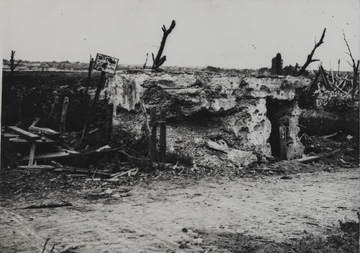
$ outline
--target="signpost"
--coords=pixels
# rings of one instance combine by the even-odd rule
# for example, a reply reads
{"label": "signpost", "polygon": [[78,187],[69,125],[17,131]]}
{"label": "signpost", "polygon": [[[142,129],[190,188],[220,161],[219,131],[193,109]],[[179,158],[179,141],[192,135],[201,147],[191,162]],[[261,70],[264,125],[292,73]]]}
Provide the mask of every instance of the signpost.
{"label": "signpost", "polygon": [[95,95],[91,109],[82,134],[80,145],[80,147],[83,147],[84,141],[84,137],[85,139],[88,134],[90,125],[90,121],[91,121],[95,106],[99,98],[100,93],[102,88],[102,86],[105,80],[105,75],[106,73],[115,74],[117,65],[118,63],[118,59],[113,57],[101,54],[98,53],[94,62],[93,68],[101,71],[101,75],[100,78]]}

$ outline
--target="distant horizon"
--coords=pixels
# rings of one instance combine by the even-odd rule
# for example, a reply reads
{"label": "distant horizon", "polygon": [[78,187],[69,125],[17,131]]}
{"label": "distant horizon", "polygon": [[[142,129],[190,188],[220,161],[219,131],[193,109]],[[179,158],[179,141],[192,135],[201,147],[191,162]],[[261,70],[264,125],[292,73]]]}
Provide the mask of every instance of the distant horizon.
{"label": "distant horizon", "polygon": [[[227,68],[210,65],[204,66],[180,66],[174,65],[172,66],[162,66],[161,68],[165,69],[168,68],[182,68],[205,69],[209,67],[221,69],[226,70],[252,70],[254,71],[266,68],[270,70],[272,68],[270,67],[250,68]],[[21,60],[22,62],[37,63],[61,63],[78,64],[82,64],[86,65],[83,71],[86,71],[89,62],[83,62],[77,61],[71,62],[67,60],[63,61],[32,61],[19,59],[15,59],[17,62],[17,60]],[[143,64],[132,64],[120,63],[119,62],[118,67],[127,67],[125,66],[141,67],[138,69],[143,69]],[[354,71],[350,70],[340,70],[338,71],[342,73],[351,73]],[[324,68],[325,70],[337,72],[338,70],[336,69],[330,69]],[[10,67],[5,66],[4,64],[2,70],[5,71]],[[151,65],[147,65],[145,69],[151,69]],[[22,70],[25,71],[42,71],[40,70]],[[307,71],[312,72],[314,71],[307,69]],[[81,71],[79,70],[72,70],[75,71]],[[290,66],[288,65],[286,66],[282,66],[285,67]],[[2,60],[8,60],[6,59],[2,58],[4,59]],[[52,68],[54,67],[50,67],[48,68]],[[21,65],[18,66],[21,67]]]}

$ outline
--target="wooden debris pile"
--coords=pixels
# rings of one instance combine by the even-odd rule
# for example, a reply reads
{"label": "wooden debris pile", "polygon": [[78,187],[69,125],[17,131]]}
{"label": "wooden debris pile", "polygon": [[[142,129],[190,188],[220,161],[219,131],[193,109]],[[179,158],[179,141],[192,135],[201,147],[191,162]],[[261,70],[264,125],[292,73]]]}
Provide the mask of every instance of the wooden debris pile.
{"label": "wooden debris pile", "polygon": [[2,154],[3,156],[16,164],[21,165],[22,168],[42,167],[46,165],[37,165],[38,161],[56,160],[57,159],[66,157],[77,154],[77,152],[65,149],[63,143],[63,139],[60,133],[49,128],[39,127],[35,125],[40,121],[37,118],[30,127],[10,126],[3,127],[1,132]]}
{"label": "wooden debris pile", "polygon": [[346,98],[352,98],[352,94],[354,94],[354,99],[359,100],[359,86],[356,84],[354,84],[352,78],[347,75],[340,75],[340,72],[335,73],[332,71],[328,72],[324,70],[321,64],[318,70],[313,72],[315,72],[315,76],[314,80],[311,85],[305,88],[305,92],[309,95],[318,94],[326,94],[327,96],[331,95],[332,96],[336,96]]}

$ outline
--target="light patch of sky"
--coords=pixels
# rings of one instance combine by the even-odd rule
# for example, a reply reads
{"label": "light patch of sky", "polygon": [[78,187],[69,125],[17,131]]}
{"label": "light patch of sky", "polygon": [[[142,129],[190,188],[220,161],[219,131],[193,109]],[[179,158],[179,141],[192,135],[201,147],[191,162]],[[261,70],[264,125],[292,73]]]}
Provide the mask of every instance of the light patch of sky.
{"label": "light patch of sky", "polygon": [[[318,0],[314,1],[302,0],[146,0],[64,0],[60,1],[50,0],[5,0],[4,23],[4,43],[3,52],[10,55],[10,50],[16,50],[19,59],[36,61],[88,61],[90,53],[95,56],[97,52],[117,57],[122,64],[144,64],[147,52],[151,63],[151,53],[156,54],[162,37],[161,25],[169,27],[172,19],[178,24],[168,38],[164,52],[167,57],[166,66],[212,66],[230,68],[245,68],[252,69],[270,66],[272,58],[280,51],[284,60],[284,65],[304,63],[315,42],[319,40],[323,29],[327,28],[324,44],[316,50],[314,57],[320,59],[326,68],[336,69],[338,58],[342,63],[341,68],[346,70],[350,68],[346,62],[349,58],[345,53],[347,49],[343,39],[342,30],[345,32],[355,58],[359,59],[359,0]],[[312,63],[310,67],[316,70],[318,63]]]}

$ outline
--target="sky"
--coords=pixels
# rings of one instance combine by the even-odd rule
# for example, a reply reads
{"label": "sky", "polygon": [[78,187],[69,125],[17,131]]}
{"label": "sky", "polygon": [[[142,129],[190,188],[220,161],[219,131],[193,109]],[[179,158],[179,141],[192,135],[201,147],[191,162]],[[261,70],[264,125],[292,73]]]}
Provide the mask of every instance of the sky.
{"label": "sky", "polygon": [[[168,59],[163,66],[198,67],[212,66],[224,68],[247,69],[256,69],[264,67],[271,67],[271,60],[277,53],[281,53],[285,66],[305,63],[307,56],[320,38],[324,28],[327,29],[323,44],[315,51],[314,58],[320,59],[325,69],[337,70],[340,58],[340,70],[352,70],[347,61],[352,61],[346,53],[347,49],[343,36],[345,34],[355,60],[359,59],[360,41],[360,23],[359,0],[60,0],[0,0],[0,8],[3,58],[9,59],[11,50],[16,50],[16,59],[35,61],[53,61],[88,62],[90,55],[95,56],[99,52],[119,59],[120,64],[143,65],[149,52],[148,66],[152,64],[151,53],[157,53],[163,34],[161,28],[164,24],[168,28],[174,19],[177,25],[168,37],[164,52]],[[309,69],[317,69],[320,62],[310,64]]]}

